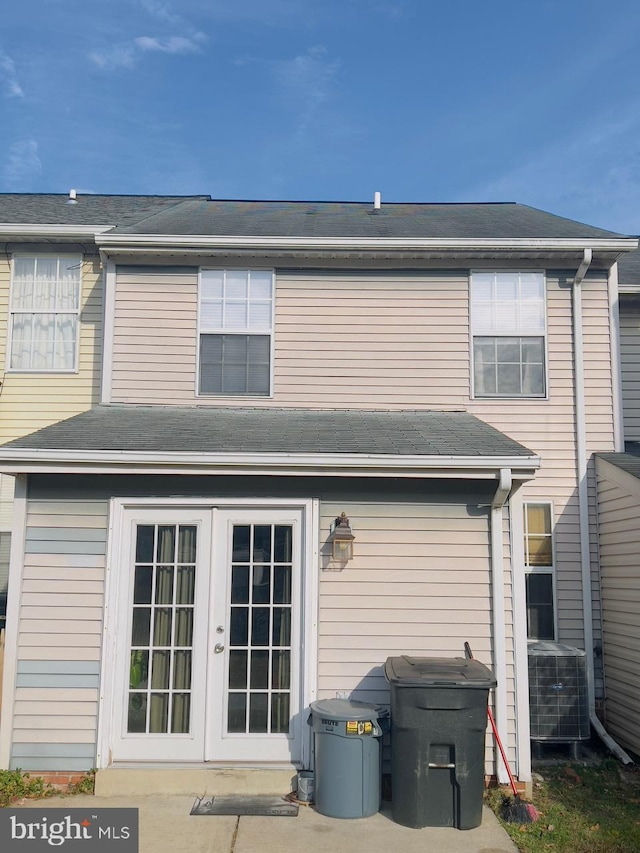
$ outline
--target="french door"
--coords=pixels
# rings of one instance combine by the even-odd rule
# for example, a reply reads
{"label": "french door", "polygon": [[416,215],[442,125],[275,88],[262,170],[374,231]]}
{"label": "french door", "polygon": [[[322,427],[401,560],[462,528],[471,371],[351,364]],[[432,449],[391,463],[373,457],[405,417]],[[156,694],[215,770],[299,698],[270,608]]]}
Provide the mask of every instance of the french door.
{"label": "french door", "polygon": [[157,761],[296,762],[301,756],[301,624],[303,509],[196,507],[128,508],[123,511],[119,564],[110,569],[119,573],[118,593],[112,599],[116,614],[106,616],[115,625],[114,696],[111,750],[114,761]]}

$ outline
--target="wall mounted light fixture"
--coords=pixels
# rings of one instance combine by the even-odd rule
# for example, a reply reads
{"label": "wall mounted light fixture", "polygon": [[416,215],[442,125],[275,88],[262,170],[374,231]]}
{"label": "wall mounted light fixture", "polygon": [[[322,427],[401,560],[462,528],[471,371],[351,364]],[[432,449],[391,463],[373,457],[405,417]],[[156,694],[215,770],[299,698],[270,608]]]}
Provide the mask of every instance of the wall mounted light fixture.
{"label": "wall mounted light fixture", "polygon": [[350,525],[349,520],[344,512],[333,522],[329,540],[332,546],[332,558],[337,561],[346,562],[353,558],[353,542],[355,538],[352,532]]}

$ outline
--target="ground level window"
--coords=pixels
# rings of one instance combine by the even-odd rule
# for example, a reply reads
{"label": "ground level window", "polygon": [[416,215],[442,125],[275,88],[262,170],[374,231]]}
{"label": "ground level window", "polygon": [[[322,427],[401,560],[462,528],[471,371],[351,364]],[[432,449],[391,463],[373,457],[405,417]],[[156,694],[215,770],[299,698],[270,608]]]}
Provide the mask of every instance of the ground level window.
{"label": "ground level window", "polygon": [[526,503],[524,507],[524,520],[527,626],[528,639],[545,640],[555,640],[556,636],[555,624],[554,577],[554,560],[552,507],[551,503]]}

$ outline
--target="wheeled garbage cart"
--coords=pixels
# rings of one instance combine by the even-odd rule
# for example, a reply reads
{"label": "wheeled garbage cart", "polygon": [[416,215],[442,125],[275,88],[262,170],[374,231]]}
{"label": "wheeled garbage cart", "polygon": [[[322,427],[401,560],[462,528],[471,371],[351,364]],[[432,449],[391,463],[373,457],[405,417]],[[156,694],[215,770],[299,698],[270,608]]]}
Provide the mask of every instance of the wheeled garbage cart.
{"label": "wheeled garbage cart", "polygon": [[388,658],[385,664],[385,675],[390,685],[391,703],[391,763],[392,817],[395,822],[413,828],[428,826],[452,826],[461,829],[471,829],[481,824],[483,799],[488,692],[497,683],[490,670],[478,661],[464,658],[439,658],[401,656]]}

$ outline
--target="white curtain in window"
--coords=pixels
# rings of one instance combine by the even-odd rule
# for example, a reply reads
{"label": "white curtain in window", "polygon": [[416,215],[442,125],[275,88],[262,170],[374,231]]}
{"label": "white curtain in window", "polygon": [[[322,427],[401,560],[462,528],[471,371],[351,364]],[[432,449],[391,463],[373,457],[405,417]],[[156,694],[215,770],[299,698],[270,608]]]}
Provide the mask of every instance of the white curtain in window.
{"label": "white curtain in window", "polygon": [[39,257],[35,258],[15,258],[14,263],[11,306],[11,368],[18,370],[70,370],[74,369],[77,340],[81,258],[77,257],[66,258]]}

